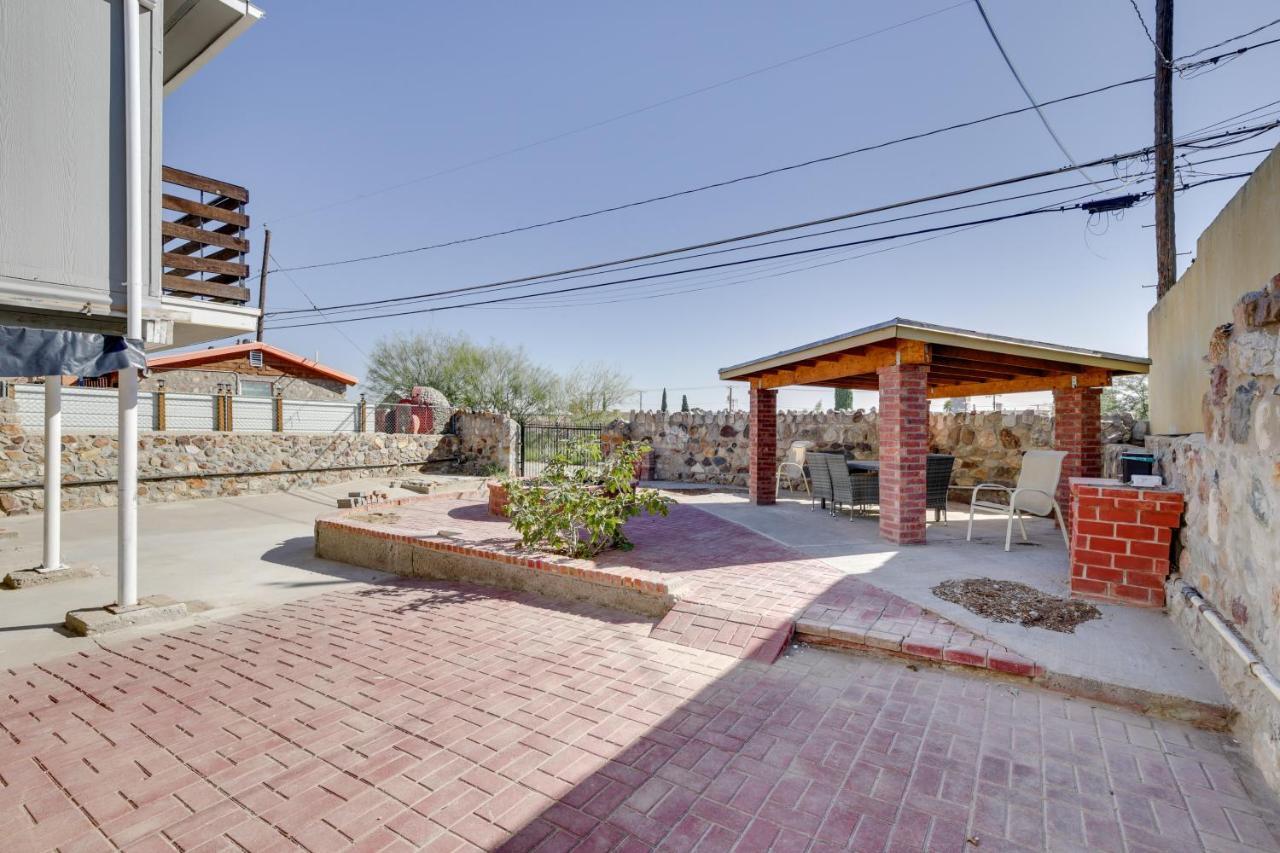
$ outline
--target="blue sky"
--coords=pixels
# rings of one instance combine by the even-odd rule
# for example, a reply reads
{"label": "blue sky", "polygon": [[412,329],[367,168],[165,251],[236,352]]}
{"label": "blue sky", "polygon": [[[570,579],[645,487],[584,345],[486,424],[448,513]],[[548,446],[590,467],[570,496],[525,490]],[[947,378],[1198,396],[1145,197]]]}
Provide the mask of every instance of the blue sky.
{"label": "blue sky", "polygon": [[[348,200],[546,138],[955,4],[953,0],[882,2],[549,3],[531,4],[261,0],[265,18],[165,101],[165,163],[249,186],[256,270],[263,223],[271,225],[275,259],[288,267],[394,250],[532,223],[740,175],[1026,104],[971,4],[960,5],[901,28],[584,132],[354,201]],[[1155,297],[1152,210],[1147,205],[1100,223],[1070,212],[998,223],[874,255],[751,282],[727,284],[767,270],[699,280],[722,286],[660,298],[640,298],[678,285],[621,288],[499,309],[474,308],[348,324],[339,332],[324,326],[267,333],[269,341],[361,376],[373,341],[390,332],[439,327],[524,346],[539,361],[564,371],[581,362],[608,362],[630,373],[637,388],[687,393],[693,406],[720,407],[725,396],[716,368],[897,316],[1131,354],[1146,352],[1145,315]],[[1066,162],[1033,114],[1029,114],[698,195],[530,232],[375,262],[272,276],[269,308],[306,307],[295,283],[320,305],[403,295],[549,270],[775,226],[1057,166]],[[1128,0],[987,0],[987,12],[1033,94],[1044,100],[1151,72],[1152,50]],[[1140,147],[1151,141],[1151,89],[1142,84],[1047,109],[1054,128],[1079,162]],[[1195,79],[1175,79],[1175,129],[1181,134],[1276,99],[1280,47],[1260,50]],[[1277,5],[1265,0],[1178,3],[1174,54],[1181,55],[1274,19]],[[1185,253],[1240,182],[1225,182],[1187,192],[1177,202],[1179,250]],[[783,406],[808,408],[831,393],[783,392]],[[1239,172],[1262,159],[1256,155],[1204,168]],[[1043,203],[1039,199],[980,209],[1010,212]],[[1278,141],[1274,133],[1234,150],[1266,148]],[[856,232],[853,237],[887,233],[910,224]],[[1152,26],[1153,0],[1137,2]],[[1094,179],[1115,175],[1108,167],[1089,171]]]}

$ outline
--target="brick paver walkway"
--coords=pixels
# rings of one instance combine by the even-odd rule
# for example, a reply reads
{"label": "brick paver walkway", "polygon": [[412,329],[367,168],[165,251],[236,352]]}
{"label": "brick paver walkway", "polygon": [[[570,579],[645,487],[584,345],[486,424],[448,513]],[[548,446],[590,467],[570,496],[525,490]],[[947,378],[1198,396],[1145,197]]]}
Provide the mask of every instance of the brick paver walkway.
{"label": "brick paver walkway", "polygon": [[945,850],[1277,850],[1275,805],[1252,790],[1253,772],[1232,762],[1226,737],[1041,691],[890,660],[795,647],[771,666],[652,639],[650,620],[478,587],[408,581],[329,595],[0,674],[0,839],[5,850],[457,850]]}
{"label": "brick paver walkway", "polygon": [[765,661],[774,659],[793,634],[812,642],[882,649],[906,655],[1029,676],[1041,672],[1036,663],[983,636],[976,635],[925,609],[766,537],[693,506],[675,504],[666,518],[638,517],[627,524],[627,533],[637,546],[631,552],[608,552],[591,561],[521,551],[515,530],[473,498],[415,498],[322,517],[321,524],[340,525],[372,535],[412,543],[420,547],[496,557],[532,569],[576,575],[586,581],[647,589],[675,596],[679,603],[654,630],[654,636],[665,641]]}

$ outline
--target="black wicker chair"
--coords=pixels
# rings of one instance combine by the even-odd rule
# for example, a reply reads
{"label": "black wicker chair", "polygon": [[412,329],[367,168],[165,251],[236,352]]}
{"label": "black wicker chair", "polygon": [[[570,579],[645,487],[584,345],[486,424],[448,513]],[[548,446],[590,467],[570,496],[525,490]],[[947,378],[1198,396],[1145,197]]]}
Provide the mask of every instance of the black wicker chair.
{"label": "black wicker chair", "polygon": [[828,454],[828,463],[836,507],[843,505],[848,505],[852,521],[855,506],[862,512],[869,504],[879,504],[878,475],[873,472],[850,472],[847,461],[843,455]]}
{"label": "black wicker chair", "polygon": [[826,457],[834,455],[826,453],[807,452],[806,457],[811,490],[811,510],[815,508],[815,503],[820,500],[825,509],[827,500],[835,503],[829,464]]}
{"label": "black wicker chair", "polygon": [[926,508],[935,510],[935,520],[947,525],[947,502],[955,457],[941,454],[929,454],[926,461]]}

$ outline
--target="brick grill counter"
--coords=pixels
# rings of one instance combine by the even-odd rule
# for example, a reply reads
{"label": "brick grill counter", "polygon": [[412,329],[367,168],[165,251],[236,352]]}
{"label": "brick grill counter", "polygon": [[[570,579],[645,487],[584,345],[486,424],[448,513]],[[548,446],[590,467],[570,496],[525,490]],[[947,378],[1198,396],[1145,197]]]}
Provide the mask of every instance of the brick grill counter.
{"label": "brick grill counter", "polygon": [[1090,478],[1071,478],[1069,483],[1071,510],[1071,590],[1073,595],[1111,603],[1162,608],[1165,603],[1164,581],[1169,572],[1173,531],[1180,526],[1184,500],[1181,493],[1168,487],[1142,488],[1126,485],[1114,480]]}

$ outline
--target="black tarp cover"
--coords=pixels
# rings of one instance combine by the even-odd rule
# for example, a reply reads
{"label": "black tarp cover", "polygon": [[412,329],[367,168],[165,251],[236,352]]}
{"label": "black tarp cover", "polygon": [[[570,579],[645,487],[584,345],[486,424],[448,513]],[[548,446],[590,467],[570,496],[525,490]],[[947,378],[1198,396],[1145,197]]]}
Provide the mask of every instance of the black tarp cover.
{"label": "black tarp cover", "polygon": [[146,356],[141,342],[123,337],[96,333],[0,326],[0,376],[45,376],[54,375],[93,378],[132,367],[146,370]]}

